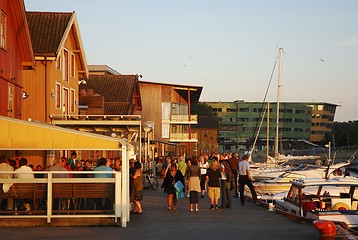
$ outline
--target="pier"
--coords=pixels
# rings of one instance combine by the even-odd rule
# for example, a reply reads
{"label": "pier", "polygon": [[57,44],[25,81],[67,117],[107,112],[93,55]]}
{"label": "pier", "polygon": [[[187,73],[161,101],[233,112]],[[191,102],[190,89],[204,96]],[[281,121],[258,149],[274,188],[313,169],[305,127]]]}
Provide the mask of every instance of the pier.
{"label": "pier", "polygon": [[292,240],[299,239],[319,239],[319,232],[310,224],[299,223],[288,219],[278,214],[274,211],[269,211],[265,208],[254,203],[246,201],[246,205],[241,206],[239,198],[233,198],[231,209],[225,209],[213,210],[209,209],[209,200],[207,196],[199,199],[199,212],[189,212],[189,198],[179,199],[176,210],[167,210],[166,205],[166,195],[160,187],[156,191],[152,190],[145,190],[142,203],[143,209],[143,215],[137,215],[131,214],[129,223],[125,228],[111,225],[106,227],[92,226],[82,227],[80,221],[74,221],[65,227],[50,227],[46,226],[32,227],[0,227],[0,234],[6,239],[77,239],[142,239],[225,239],[288,239]]}

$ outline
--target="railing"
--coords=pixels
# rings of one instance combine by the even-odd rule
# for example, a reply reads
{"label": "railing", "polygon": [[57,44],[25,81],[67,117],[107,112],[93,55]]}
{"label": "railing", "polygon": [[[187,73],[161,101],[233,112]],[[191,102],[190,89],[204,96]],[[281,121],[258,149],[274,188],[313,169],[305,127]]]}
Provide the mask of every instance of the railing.
{"label": "railing", "polygon": [[[47,223],[51,223],[51,220],[57,218],[113,218],[116,223],[121,216],[126,213],[123,212],[123,205],[121,200],[122,192],[121,172],[95,171],[61,171],[51,172],[45,171],[43,172],[33,172],[34,176],[42,174],[44,178],[16,178],[0,179],[0,183],[8,186],[12,185],[7,193],[1,193],[0,199],[13,198],[15,202],[13,210],[9,211],[0,211],[0,218],[43,218],[47,219]],[[89,209],[76,209],[77,202],[82,199],[98,198],[99,196],[108,198],[113,205],[108,208],[103,210]],[[28,192],[34,191],[30,196],[34,196],[31,200],[33,203],[33,209],[27,211],[21,210],[17,207],[17,202],[22,199],[27,198],[23,193],[27,190],[18,188],[22,185],[34,186]],[[54,200],[59,201],[63,198],[73,202],[72,208],[60,209],[60,205],[54,204]],[[112,174],[113,178],[81,178],[80,174],[108,174]],[[70,174],[78,177],[68,178],[56,178],[56,174]],[[106,192],[101,188],[106,185],[113,189],[113,195]],[[15,174],[25,174],[27,173],[5,172],[1,172],[0,176]],[[87,188],[93,186],[101,193],[95,193]],[[43,208],[37,209],[38,200],[42,200]],[[82,195],[80,192],[84,185],[88,187],[82,190]],[[102,186],[99,189],[97,184]],[[84,191],[88,191],[87,195]],[[126,224],[122,222],[122,226]],[[71,189],[68,189],[69,185]],[[59,209],[56,209],[57,205]]]}
{"label": "railing", "polygon": [[197,115],[190,115],[190,119],[189,121],[189,116],[187,115],[171,115],[171,117],[170,121],[173,123],[197,123]]}
{"label": "railing", "polygon": [[196,141],[198,140],[197,135],[197,133],[191,133],[191,137],[189,140],[189,133],[170,133],[170,141]]}

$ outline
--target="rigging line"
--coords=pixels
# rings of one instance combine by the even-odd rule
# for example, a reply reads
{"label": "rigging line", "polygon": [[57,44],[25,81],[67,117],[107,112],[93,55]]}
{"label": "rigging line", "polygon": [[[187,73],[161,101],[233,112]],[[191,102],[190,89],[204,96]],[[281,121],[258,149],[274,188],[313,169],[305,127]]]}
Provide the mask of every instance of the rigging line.
{"label": "rigging line", "polygon": [[[266,89],[266,91],[262,102],[261,109],[260,114],[259,112],[259,117],[258,119],[260,119],[262,114],[262,111],[264,108],[265,103],[270,86],[271,82],[272,82],[273,74],[274,74],[278,59],[279,59],[279,55],[277,55],[272,71],[268,85]],[[254,139],[256,134],[259,134],[257,133],[256,133],[258,129],[259,120],[256,123],[255,129],[253,133],[253,135],[251,139]],[[269,109],[268,110],[269,112]]]}

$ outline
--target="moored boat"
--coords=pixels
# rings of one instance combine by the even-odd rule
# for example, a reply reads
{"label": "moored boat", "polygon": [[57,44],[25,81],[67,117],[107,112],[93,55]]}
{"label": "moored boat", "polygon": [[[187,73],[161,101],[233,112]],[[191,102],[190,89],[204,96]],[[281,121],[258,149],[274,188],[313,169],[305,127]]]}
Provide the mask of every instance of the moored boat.
{"label": "moored boat", "polygon": [[358,179],[354,177],[336,177],[331,179],[305,179],[293,180],[291,187],[286,197],[281,200],[276,200],[276,211],[283,214],[297,219],[309,221],[320,219],[327,220],[353,228],[358,227]]}

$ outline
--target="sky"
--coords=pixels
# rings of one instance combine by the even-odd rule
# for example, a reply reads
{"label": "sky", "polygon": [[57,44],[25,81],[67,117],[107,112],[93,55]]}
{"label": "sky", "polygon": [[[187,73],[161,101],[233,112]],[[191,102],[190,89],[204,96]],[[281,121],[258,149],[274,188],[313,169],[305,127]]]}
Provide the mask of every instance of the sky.
{"label": "sky", "polygon": [[104,0],[25,0],[26,11],[35,11],[76,12],[78,22],[88,64],[96,64],[107,65],[123,74],[138,74],[143,76],[142,81],[200,86],[204,87],[199,101],[212,102],[230,102],[238,100],[262,102],[272,74],[267,101],[277,102],[278,67],[273,71],[279,48],[283,48],[282,69],[280,95],[280,102],[325,102],[339,105],[334,120],[340,122],[358,120],[358,0],[302,0],[298,1],[290,0],[251,1],[233,0]]}

